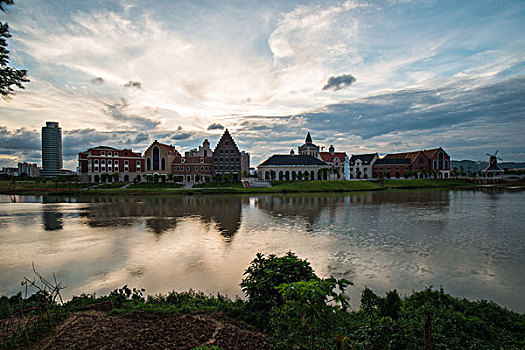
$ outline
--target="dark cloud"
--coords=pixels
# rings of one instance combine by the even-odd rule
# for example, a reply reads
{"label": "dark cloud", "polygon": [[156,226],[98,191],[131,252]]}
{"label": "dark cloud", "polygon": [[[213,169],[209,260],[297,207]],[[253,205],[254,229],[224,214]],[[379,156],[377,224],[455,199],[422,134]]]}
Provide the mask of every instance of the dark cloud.
{"label": "dark cloud", "polygon": [[184,133],[173,134],[175,135],[171,136],[171,139],[176,140],[182,140],[190,138],[192,135],[191,133],[187,132],[182,132]]}
{"label": "dark cloud", "polygon": [[124,84],[124,87],[126,87],[140,89],[142,88],[141,83],[137,81],[131,81],[131,79],[128,83]]}
{"label": "dark cloud", "polygon": [[105,104],[106,108],[104,111],[107,115],[118,121],[127,122],[137,129],[153,129],[157,127],[160,123],[160,122],[152,120],[151,119],[127,113],[126,110],[129,105],[126,99],[122,98],[120,102],[116,102],[110,103]]}
{"label": "dark cloud", "polygon": [[97,85],[103,84],[104,82],[103,78],[99,77],[98,77],[91,79],[91,83]]}
{"label": "dark cloud", "polygon": [[6,126],[0,126],[0,150],[40,150],[41,146],[40,133],[34,130],[30,130],[23,128],[11,131],[7,130]]}
{"label": "dark cloud", "polygon": [[220,130],[224,129],[224,126],[220,124],[216,123],[213,123],[208,126],[207,130]]}
{"label": "dark cloud", "polygon": [[345,88],[349,86],[356,81],[356,79],[353,75],[349,74],[345,74],[338,76],[330,77],[327,83],[323,88],[322,90],[327,90],[331,89],[335,91],[337,91]]}

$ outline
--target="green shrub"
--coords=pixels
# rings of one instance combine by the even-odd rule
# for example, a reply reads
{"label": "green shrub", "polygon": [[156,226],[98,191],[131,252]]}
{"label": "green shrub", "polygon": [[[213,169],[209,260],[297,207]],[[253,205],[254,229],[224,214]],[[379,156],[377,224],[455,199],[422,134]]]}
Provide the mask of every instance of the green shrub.
{"label": "green shrub", "polygon": [[263,254],[257,253],[256,257],[251,263],[244,273],[245,277],[240,284],[241,288],[248,298],[249,304],[254,310],[265,311],[269,311],[274,307],[282,306],[284,301],[277,288],[284,283],[292,283],[302,281],[308,281],[312,279],[318,279],[308,261],[299,259],[294,253],[288,252],[285,256],[279,257],[275,255],[270,255],[266,258]]}

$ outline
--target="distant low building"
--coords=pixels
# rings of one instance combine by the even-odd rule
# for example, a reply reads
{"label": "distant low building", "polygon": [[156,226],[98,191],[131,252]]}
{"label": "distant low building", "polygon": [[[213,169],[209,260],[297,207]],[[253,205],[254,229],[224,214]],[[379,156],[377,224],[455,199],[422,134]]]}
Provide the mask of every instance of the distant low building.
{"label": "distant low building", "polygon": [[14,167],[3,167],[0,173],[4,175],[13,176],[17,176],[19,175],[18,170],[18,168]]}
{"label": "distant low building", "polygon": [[246,174],[247,176],[250,172],[250,155],[248,152],[242,151],[241,152],[241,174]]}
{"label": "distant low building", "polygon": [[38,167],[36,163],[32,163],[22,162],[23,163],[18,163],[18,176],[25,176],[22,174],[25,174],[30,177],[37,177],[38,175]]}
{"label": "distant low building", "polygon": [[129,149],[118,149],[106,146],[99,146],[86,150],[88,151],[78,153],[78,161],[79,163],[78,170],[81,182],[88,182],[92,183],[105,182],[114,182],[116,174],[119,176],[118,181],[130,182],[133,181],[142,181],[144,173],[144,159],[140,153],[136,153]]}
{"label": "distant low building", "polygon": [[374,164],[379,158],[378,153],[373,153],[369,154],[360,154],[351,156],[349,162],[349,173],[350,171],[349,179],[365,179],[374,178],[373,169]]}

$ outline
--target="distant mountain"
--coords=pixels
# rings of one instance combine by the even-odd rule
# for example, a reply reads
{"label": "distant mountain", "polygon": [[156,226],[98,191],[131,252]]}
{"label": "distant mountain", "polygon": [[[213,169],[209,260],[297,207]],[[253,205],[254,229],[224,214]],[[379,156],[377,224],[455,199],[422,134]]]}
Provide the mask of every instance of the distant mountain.
{"label": "distant mountain", "polygon": [[[488,167],[488,161],[481,161],[463,160],[459,161],[451,160],[451,170],[455,167],[459,170],[463,166],[464,171],[481,171]],[[525,168],[525,162],[498,162],[498,166],[503,169]]]}

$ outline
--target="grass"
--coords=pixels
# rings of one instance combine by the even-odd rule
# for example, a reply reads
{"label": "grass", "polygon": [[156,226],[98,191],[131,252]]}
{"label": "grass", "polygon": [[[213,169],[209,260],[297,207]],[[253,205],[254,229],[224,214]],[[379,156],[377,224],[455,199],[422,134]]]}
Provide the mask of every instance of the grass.
{"label": "grass", "polygon": [[176,183],[144,183],[143,182],[139,183],[133,184],[127,187],[127,189],[151,189],[155,190],[160,189],[172,189],[181,188],[183,185]]}
{"label": "grass", "polygon": [[386,180],[384,183],[384,187],[393,189],[397,188],[401,189],[414,188],[440,188],[449,187],[468,186],[472,186],[472,183],[466,180],[448,179],[405,179],[403,180]]}
{"label": "grass", "polygon": [[241,188],[243,187],[242,183],[238,182],[239,183],[221,182],[204,182],[206,183],[202,183],[194,185],[193,188],[221,188],[225,187],[230,188]]}

